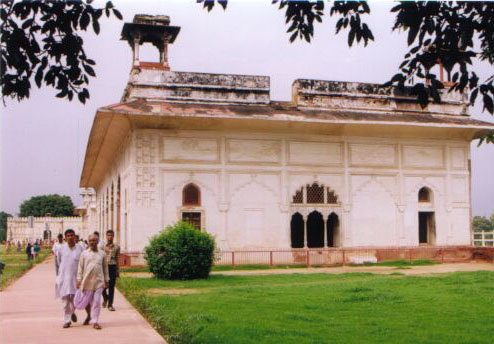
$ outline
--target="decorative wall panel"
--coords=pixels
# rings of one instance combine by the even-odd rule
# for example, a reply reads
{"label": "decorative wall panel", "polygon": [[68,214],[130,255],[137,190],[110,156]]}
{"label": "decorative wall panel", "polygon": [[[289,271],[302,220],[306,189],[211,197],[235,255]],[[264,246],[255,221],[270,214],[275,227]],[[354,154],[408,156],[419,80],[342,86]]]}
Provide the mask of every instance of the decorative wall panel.
{"label": "decorative wall panel", "polygon": [[439,146],[403,146],[403,161],[404,167],[409,168],[427,168],[440,169],[444,168],[444,148]]}
{"label": "decorative wall panel", "polygon": [[302,142],[292,141],[288,143],[288,160],[289,164],[294,165],[330,166],[337,166],[342,165],[343,160],[342,153],[342,143],[318,142]]}
{"label": "decorative wall panel", "polygon": [[161,160],[164,162],[185,162],[189,161],[198,162],[211,162],[209,163],[219,162],[219,144],[217,139],[182,137],[162,137],[161,142]]}
{"label": "decorative wall panel", "polygon": [[276,140],[251,140],[229,139],[227,142],[227,152],[228,162],[233,163],[272,163],[276,164],[281,162],[281,142]]}
{"label": "decorative wall panel", "polygon": [[395,167],[397,164],[397,150],[395,145],[385,145],[363,144],[350,144],[350,165],[356,167]]}

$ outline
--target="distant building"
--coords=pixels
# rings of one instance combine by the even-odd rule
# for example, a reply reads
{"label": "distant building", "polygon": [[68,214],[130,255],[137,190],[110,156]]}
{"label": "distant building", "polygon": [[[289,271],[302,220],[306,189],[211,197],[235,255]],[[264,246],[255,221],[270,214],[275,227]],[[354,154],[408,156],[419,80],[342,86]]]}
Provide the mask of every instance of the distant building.
{"label": "distant building", "polygon": [[[226,75],[170,71],[167,55],[168,46],[177,38],[180,27],[170,26],[167,16],[135,16],[133,23],[124,24],[121,38],[128,41],[133,51],[133,62],[128,83],[120,103],[98,108],[91,131],[79,186],[94,188],[97,196],[91,211],[96,215],[99,232],[115,229],[117,241],[125,252],[142,251],[151,236],[178,220],[188,221],[201,230],[213,233],[221,250],[290,248],[419,246],[424,245],[471,245],[470,142],[484,134],[494,132],[494,125],[469,118],[467,96],[448,92],[442,94],[443,103],[422,108],[411,94],[373,84],[312,80],[296,80],[292,87],[292,102],[279,102],[270,100],[270,79],[264,76]],[[139,45],[151,42],[160,52],[160,62],[139,61]]]}
{"label": "distant building", "polygon": [[83,234],[83,218],[78,216],[66,217],[31,217],[9,217],[7,220],[7,239],[16,242],[33,242],[37,240],[48,240],[46,241],[56,240],[58,234],[62,233],[66,230],[70,228],[74,230],[79,235]]}
{"label": "distant building", "polygon": [[68,228],[73,229],[80,238],[86,240],[89,234],[98,229],[98,224],[96,212],[96,195],[93,189],[85,188],[81,190],[81,195],[83,199],[83,204],[79,207],[75,208],[74,213],[78,216],[56,217],[51,216],[39,217],[9,217],[7,221],[7,239],[15,242],[19,241],[24,242],[28,241],[33,242],[37,240],[56,240],[57,234],[63,234]]}

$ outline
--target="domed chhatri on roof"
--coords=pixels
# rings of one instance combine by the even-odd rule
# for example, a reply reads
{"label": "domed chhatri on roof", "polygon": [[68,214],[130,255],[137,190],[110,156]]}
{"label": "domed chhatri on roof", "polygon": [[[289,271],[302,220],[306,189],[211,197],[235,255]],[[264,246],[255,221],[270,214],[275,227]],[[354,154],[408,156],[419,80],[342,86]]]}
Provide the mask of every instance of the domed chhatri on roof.
{"label": "domed chhatri on roof", "polygon": [[[424,109],[409,92],[367,83],[298,79],[292,84],[292,101],[275,101],[270,99],[270,80],[269,76],[220,74],[172,71],[167,52],[181,28],[171,25],[169,16],[136,15],[132,23],[124,23],[122,38],[130,44],[133,54],[130,76],[120,103],[99,108],[95,117],[86,152],[80,186],[95,188],[98,230],[102,232],[110,228],[116,230],[116,239],[125,252],[140,252],[152,236],[168,225],[182,219],[190,222],[199,229],[215,234],[220,249],[245,250],[345,247],[445,246],[470,245],[470,141],[485,134],[494,132],[494,125],[469,118],[467,100],[464,95],[444,92],[441,104],[431,103]],[[139,48],[143,43],[152,43],[160,52],[159,62],[140,61]],[[192,184],[198,202],[183,202]],[[430,193],[430,202],[419,201],[419,193],[425,187]]]}

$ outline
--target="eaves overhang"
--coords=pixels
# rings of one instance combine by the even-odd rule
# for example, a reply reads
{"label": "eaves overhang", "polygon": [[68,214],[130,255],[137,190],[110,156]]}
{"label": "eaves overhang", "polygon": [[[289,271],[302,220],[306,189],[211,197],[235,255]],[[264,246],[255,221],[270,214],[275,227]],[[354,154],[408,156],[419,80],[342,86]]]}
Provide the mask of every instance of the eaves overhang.
{"label": "eaves overhang", "polygon": [[233,106],[194,104],[152,103],[139,101],[131,103],[118,104],[98,109],[89,138],[80,183],[80,187],[98,187],[126,136],[133,129],[205,130],[228,131],[244,131],[273,133],[314,134],[336,136],[361,136],[395,138],[436,139],[469,141],[494,133],[494,123],[484,122],[461,116],[432,116],[408,114],[390,114],[360,111],[355,113],[347,111],[325,111],[293,108],[285,106]]}

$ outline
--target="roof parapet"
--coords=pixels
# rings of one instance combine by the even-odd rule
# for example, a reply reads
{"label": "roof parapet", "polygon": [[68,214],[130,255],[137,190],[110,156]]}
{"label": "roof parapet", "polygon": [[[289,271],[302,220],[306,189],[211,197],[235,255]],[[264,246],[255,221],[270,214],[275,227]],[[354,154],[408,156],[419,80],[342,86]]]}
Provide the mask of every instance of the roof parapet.
{"label": "roof parapet", "polygon": [[292,100],[298,107],[352,110],[375,110],[409,112],[417,112],[432,113],[450,115],[468,115],[468,101],[466,93],[450,92],[446,90],[441,90],[441,104],[431,103],[424,109],[418,102],[415,95],[411,94],[411,88],[406,88],[404,93],[394,87],[383,87],[379,84],[299,79],[292,84]]}
{"label": "roof parapet", "polygon": [[134,68],[122,100],[125,102],[138,99],[156,100],[182,102],[214,103],[231,104],[268,104],[270,100],[270,80],[268,76],[235,75],[231,74],[217,74],[167,71],[145,68]]}

